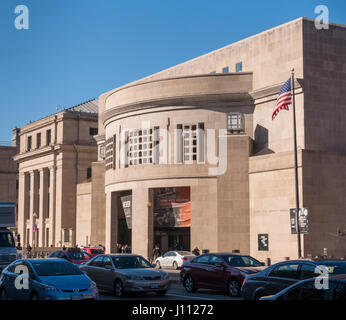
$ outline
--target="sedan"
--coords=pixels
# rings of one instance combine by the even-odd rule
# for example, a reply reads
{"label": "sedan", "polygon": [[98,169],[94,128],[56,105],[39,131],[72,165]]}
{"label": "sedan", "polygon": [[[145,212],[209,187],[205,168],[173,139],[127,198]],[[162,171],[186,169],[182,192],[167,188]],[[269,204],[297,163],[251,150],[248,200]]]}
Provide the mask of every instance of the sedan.
{"label": "sedan", "polygon": [[346,301],[346,274],[338,278],[330,278],[328,281],[328,287],[316,286],[316,278],[304,280],[294,284],[274,295],[260,298],[260,300],[302,300],[306,301],[315,300],[339,300]]}
{"label": "sedan", "polygon": [[94,299],[98,298],[98,291],[95,283],[73,264],[63,259],[24,259],[17,260],[4,269],[0,278],[0,299],[5,300],[9,299],[14,300],[75,300]]}
{"label": "sedan", "polygon": [[61,258],[66,260],[74,264],[83,264],[90,260],[92,256],[85,252],[81,252],[80,250],[57,250],[48,255],[47,258]]}
{"label": "sedan", "polygon": [[158,295],[165,295],[170,286],[170,281],[169,276],[166,272],[157,269],[145,259],[141,256],[132,254],[116,254],[114,255],[98,255],[85,264],[80,266],[80,270],[86,273],[92,280],[96,282],[98,288],[101,290],[112,292],[118,297],[122,297],[129,292],[154,292]]}
{"label": "sedan", "polygon": [[181,267],[183,263],[195,257],[191,252],[185,251],[169,251],[162,256],[157,258],[155,262],[157,268],[166,267],[171,267],[176,270]]}
{"label": "sedan", "polygon": [[183,264],[180,274],[180,278],[187,292],[191,293],[200,288],[219,290],[225,291],[230,295],[234,297],[239,296],[241,287],[244,280],[249,274],[257,273],[259,270],[263,269],[263,264],[250,256],[230,253],[219,253],[215,254],[205,254],[198,256],[191,260]]}
{"label": "sedan", "polygon": [[274,295],[277,293],[301,280],[313,278],[321,274],[317,267],[320,266],[321,268],[326,267],[326,271],[331,275],[346,274],[346,261],[330,261],[322,260],[318,261],[300,260],[293,260],[291,261],[286,261],[275,264],[254,275],[251,275],[246,278],[241,289],[241,294],[244,299],[249,300],[257,300],[264,296]]}

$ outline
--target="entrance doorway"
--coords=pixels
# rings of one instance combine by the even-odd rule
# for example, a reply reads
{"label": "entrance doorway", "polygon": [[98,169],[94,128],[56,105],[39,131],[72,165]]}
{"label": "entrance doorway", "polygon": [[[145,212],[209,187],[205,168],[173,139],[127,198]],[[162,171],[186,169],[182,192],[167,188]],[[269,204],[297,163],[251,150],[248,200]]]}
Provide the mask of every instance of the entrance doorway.
{"label": "entrance doorway", "polygon": [[190,251],[191,249],[190,233],[191,219],[191,210],[190,187],[172,187],[170,188],[158,188],[153,190],[154,210],[154,248],[157,244],[163,253],[176,250],[185,251]]}
{"label": "entrance doorway", "polygon": [[[131,249],[132,233],[132,211],[131,213],[132,207],[132,191],[131,190],[127,191],[121,191],[118,198],[118,217],[117,244],[120,244],[121,246],[128,245]],[[119,248],[117,251],[120,252]]]}

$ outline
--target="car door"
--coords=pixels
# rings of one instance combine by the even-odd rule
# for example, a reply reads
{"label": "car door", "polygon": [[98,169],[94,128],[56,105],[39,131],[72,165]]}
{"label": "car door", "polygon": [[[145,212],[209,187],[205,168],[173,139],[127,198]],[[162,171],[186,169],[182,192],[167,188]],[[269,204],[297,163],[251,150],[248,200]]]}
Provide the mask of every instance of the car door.
{"label": "car door", "polygon": [[210,285],[209,277],[210,279],[210,273],[213,266],[209,264],[210,255],[208,253],[207,255],[203,255],[193,260],[195,261],[194,266],[193,278],[195,281],[196,286],[200,287],[201,288],[211,288],[214,286]]}
{"label": "car door", "polygon": [[9,299],[18,299],[18,291],[15,286],[15,281],[18,275],[18,273],[16,273],[16,267],[22,264],[22,263],[23,262],[20,261],[16,262],[5,271],[2,273],[3,281],[7,295]]}
{"label": "car door", "polygon": [[87,274],[96,284],[98,288],[101,288],[100,277],[101,274],[103,269],[103,256],[98,256],[92,260],[88,265],[86,269]]}
{"label": "car door", "polygon": [[102,262],[102,267],[99,267],[99,270],[97,270],[99,287],[108,290],[112,291],[114,287],[114,279],[115,269],[109,256],[103,256]]}
{"label": "car door", "polygon": [[224,290],[226,287],[228,276],[227,268],[223,259],[215,255],[211,255],[209,261],[209,265],[211,265],[210,269],[208,271],[208,278],[207,280],[211,287],[212,287],[217,290]]}
{"label": "car door", "polygon": [[168,252],[164,254],[160,260],[161,265],[162,267],[166,267],[168,266],[168,262],[171,252]]}
{"label": "car door", "polygon": [[175,252],[170,252],[170,255],[168,256],[167,263],[167,267],[173,267],[173,263],[175,260],[177,256],[177,253]]}
{"label": "car door", "polygon": [[289,263],[284,263],[277,266],[268,274],[267,282],[265,284],[266,289],[268,290],[269,294],[274,294],[284,289],[298,281],[299,275],[299,270],[300,264],[296,262],[291,262],[293,263],[287,262]]}

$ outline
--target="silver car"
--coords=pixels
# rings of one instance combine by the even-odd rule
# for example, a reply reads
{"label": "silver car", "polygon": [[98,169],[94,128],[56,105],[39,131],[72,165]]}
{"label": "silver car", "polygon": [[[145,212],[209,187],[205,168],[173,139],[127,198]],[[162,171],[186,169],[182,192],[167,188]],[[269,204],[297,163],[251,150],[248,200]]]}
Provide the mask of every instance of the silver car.
{"label": "silver car", "polygon": [[130,254],[111,254],[109,255],[98,255],[85,264],[80,266],[80,269],[88,275],[92,280],[96,282],[97,286],[100,291],[108,291],[113,292],[116,296],[121,297],[127,292],[155,292],[159,295],[165,295],[170,286],[170,282],[169,275],[165,272],[156,268],[140,255]]}
{"label": "silver car", "polygon": [[0,300],[14,299],[15,300],[75,300],[94,299],[98,298],[98,291],[95,283],[82,272],[78,267],[63,259],[22,259],[14,262],[4,269],[0,278]]}

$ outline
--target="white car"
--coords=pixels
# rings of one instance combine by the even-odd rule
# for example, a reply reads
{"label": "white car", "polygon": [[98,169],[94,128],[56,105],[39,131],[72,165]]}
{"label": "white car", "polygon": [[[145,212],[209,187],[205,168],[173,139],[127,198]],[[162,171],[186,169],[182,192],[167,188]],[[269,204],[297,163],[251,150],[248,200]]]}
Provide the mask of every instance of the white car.
{"label": "white car", "polygon": [[166,267],[170,267],[176,270],[177,269],[181,267],[184,262],[189,260],[195,257],[191,252],[185,251],[169,251],[162,256],[157,258],[155,261],[156,267],[159,268]]}

